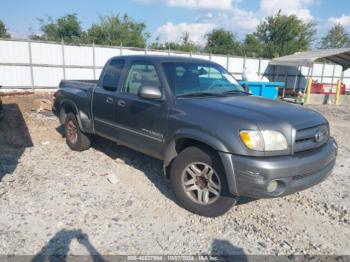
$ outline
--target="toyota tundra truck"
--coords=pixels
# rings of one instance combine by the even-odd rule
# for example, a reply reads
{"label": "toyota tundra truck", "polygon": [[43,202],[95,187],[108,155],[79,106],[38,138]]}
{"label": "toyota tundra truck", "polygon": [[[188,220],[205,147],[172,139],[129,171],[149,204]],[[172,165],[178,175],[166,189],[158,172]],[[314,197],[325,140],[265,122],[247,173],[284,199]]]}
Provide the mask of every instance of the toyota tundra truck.
{"label": "toyota tundra truck", "polygon": [[72,150],[80,151],[89,149],[94,136],[100,136],[163,161],[164,175],[169,179],[179,204],[191,212],[204,216],[213,217],[222,215],[234,205],[239,197],[247,197],[256,199],[280,197],[308,188],[321,182],[331,174],[336,161],[337,145],[335,141],[330,135],[329,122],[319,113],[301,106],[250,95],[224,67],[210,61],[192,58],[165,56],[145,56],[120,56],[112,58],[107,62],[98,81],[61,81],[58,91],[54,95],[53,111],[64,126],[66,142]]}

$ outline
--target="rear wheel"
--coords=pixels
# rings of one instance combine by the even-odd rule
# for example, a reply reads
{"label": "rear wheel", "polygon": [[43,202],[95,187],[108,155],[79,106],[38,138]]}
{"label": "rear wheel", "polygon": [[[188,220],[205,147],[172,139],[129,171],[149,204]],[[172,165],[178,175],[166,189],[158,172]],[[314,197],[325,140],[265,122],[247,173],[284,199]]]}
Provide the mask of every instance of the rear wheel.
{"label": "rear wheel", "polygon": [[229,210],[236,202],[236,200],[229,192],[225,174],[221,162],[216,154],[209,150],[203,148],[193,147],[189,147],[180,153],[174,161],[171,167],[170,179],[174,191],[177,198],[183,207],[192,212],[203,216],[212,217],[220,216]]}
{"label": "rear wheel", "polygon": [[86,150],[90,148],[91,144],[90,138],[86,135],[80,130],[76,116],[72,113],[68,113],[65,120],[65,132],[66,142],[67,144],[72,150],[77,151],[82,151]]}

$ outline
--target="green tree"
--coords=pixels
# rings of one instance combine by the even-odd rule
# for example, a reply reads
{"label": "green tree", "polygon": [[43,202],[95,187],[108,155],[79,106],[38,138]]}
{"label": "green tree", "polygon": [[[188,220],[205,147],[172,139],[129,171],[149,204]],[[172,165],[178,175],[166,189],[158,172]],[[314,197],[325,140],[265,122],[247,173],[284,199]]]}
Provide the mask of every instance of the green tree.
{"label": "green tree", "polygon": [[305,22],[297,17],[296,15],[282,15],[280,10],[276,15],[268,17],[257,27],[256,37],[262,42],[263,57],[272,58],[292,54],[299,51],[304,51],[309,49],[313,40],[314,36],[316,32],[315,28],[315,24],[313,21],[309,22]]}
{"label": "green tree", "polygon": [[11,38],[11,36],[8,32],[6,27],[2,20],[0,20],[0,38]]}
{"label": "green tree", "polygon": [[350,47],[350,37],[343,26],[339,24],[335,24],[328,32],[326,36],[322,38],[320,47],[325,49],[332,48],[337,48]]}
{"label": "green tree", "polygon": [[55,20],[51,16],[46,19],[38,19],[40,23],[40,30],[42,31],[42,35],[31,35],[30,37],[31,39],[51,41],[61,41],[62,39],[67,43],[79,43],[82,41],[83,31],[81,27],[80,21],[78,19],[76,14],[68,14]]}
{"label": "green tree", "polygon": [[192,52],[199,51],[200,48],[190,40],[190,36],[188,32],[185,32],[181,38],[181,40],[179,43],[173,42],[167,42],[163,44],[161,43],[159,43],[159,39],[157,37],[156,42],[151,43],[149,47],[153,49],[168,50],[179,51],[188,52]]}
{"label": "green tree", "polygon": [[95,42],[96,44],[107,45],[120,45],[121,43],[125,46],[134,47],[146,47],[146,41],[150,35],[146,31],[146,25],[142,22],[136,22],[126,14],[122,16],[118,15],[113,15],[101,17],[99,23],[94,23],[88,30],[84,41]]}
{"label": "green tree", "polygon": [[165,49],[164,44],[161,44],[159,41],[159,37],[157,37],[154,42],[150,43],[148,47],[151,49]]}
{"label": "green tree", "polygon": [[192,52],[197,50],[199,48],[191,41],[190,40],[190,36],[189,32],[185,32],[181,40],[182,40],[181,47],[182,51],[188,52]]}
{"label": "green tree", "polygon": [[243,49],[246,56],[251,57],[257,57],[261,56],[262,50],[262,45],[259,39],[253,34],[247,34],[242,44],[242,49]]}
{"label": "green tree", "polygon": [[214,54],[225,54],[238,55],[236,54],[242,55],[242,51],[240,48],[240,44],[236,37],[232,32],[222,29],[214,29],[213,31],[208,34],[207,35],[207,42],[205,48],[205,50]]}

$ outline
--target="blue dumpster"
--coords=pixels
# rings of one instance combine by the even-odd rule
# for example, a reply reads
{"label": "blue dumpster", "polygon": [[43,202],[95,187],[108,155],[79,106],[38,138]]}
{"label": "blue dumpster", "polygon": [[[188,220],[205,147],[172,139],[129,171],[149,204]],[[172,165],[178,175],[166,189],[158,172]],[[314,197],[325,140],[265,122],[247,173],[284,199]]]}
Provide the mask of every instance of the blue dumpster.
{"label": "blue dumpster", "polygon": [[238,82],[242,85],[247,85],[251,91],[252,95],[276,100],[278,96],[278,92],[279,88],[285,88],[285,83],[283,82],[254,82],[244,81],[240,81]]}

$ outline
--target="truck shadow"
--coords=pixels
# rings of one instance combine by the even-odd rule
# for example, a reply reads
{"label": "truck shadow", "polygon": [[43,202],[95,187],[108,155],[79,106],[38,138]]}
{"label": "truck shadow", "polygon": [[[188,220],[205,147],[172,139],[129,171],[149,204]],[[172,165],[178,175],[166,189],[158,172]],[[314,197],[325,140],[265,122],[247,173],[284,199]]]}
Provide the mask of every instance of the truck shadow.
{"label": "truck shadow", "polygon": [[[89,253],[91,259],[86,258],[82,259],[88,261],[101,262],[105,260],[92,244],[89,239],[87,234],[85,234],[81,229],[75,230],[70,230],[62,229],[55,234],[55,236],[50,239],[47,245],[46,245],[33,257],[32,262],[57,261],[71,261],[71,258],[69,258],[70,245],[72,240],[76,239],[80,244],[84,246]],[[81,258],[76,260],[81,260]]]}
{"label": "truck shadow", "polygon": [[17,104],[13,103],[9,104],[4,104],[3,106],[4,118],[0,122],[0,182],[4,176],[8,174],[9,175],[13,173],[17,166],[19,159],[27,147],[32,147],[33,143],[27,126],[20,108]]}
{"label": "truck shadow", "polygon": [[126,164],[134,168],[139,170],[144,173],[147,177],[158,189],[163,195],[174,202],[176,202],[175,196],[172,191],[168,179],[164,176],[162,162],[158,160],[139,152],[133,150],[123,146],[120,146],[113,142],[101,137],[95,137],[92,146],[97,150],[105,154],[114,160],[118,159],[122,161]]}
{"label": "truck shadow", "polygon": [[[105,154],[114,160],[120,159],[126,164],[134,168],[139,170],[145,174],[148,178],[158,189],[162,194],[174,202],[177,203],[175,196],[172,190],[168,179],[164,175],[163,170],[163,166],[161,161],[148,156],[142,153],[133,150],[123,146],[119,146],[115,143],[108,140],[104,138],[98,137],[94,138],[93,146],[95,149]],[[256,199],[245,197],[238,198],[237,205],[242,205],[256,200]]]}
{"label": "truck shadow", "polygon": [[[108,156],[114,160],[121,160],[126,164],[134,168],[139,170],[144,173],[147,177],[158,189],[164,196],[171,200],[175,203],[177,203],[176,198],[171,188],[169,180],[164,176],[163,170],[163,166],[161,161],[129,148],[122,146],[116,144],[116,143],[102,137],[95,136],[93,140],[92,147],[96,150],[101,152]],[[242,205],[256,200],[256,199],[245,197],[240,197],[235,205]],[[62,125],[56,128],[57,132],[64,136],[64,128]]]}
{"label": "truck shadow", "polygon": [[219,261],[228,261],[247,262],[249,261],[247,257],[247,256],[242,248],[233,245],[228,241],[226,240],[214,239],[211,246],[211,256],[217,256],[219,257]]}

